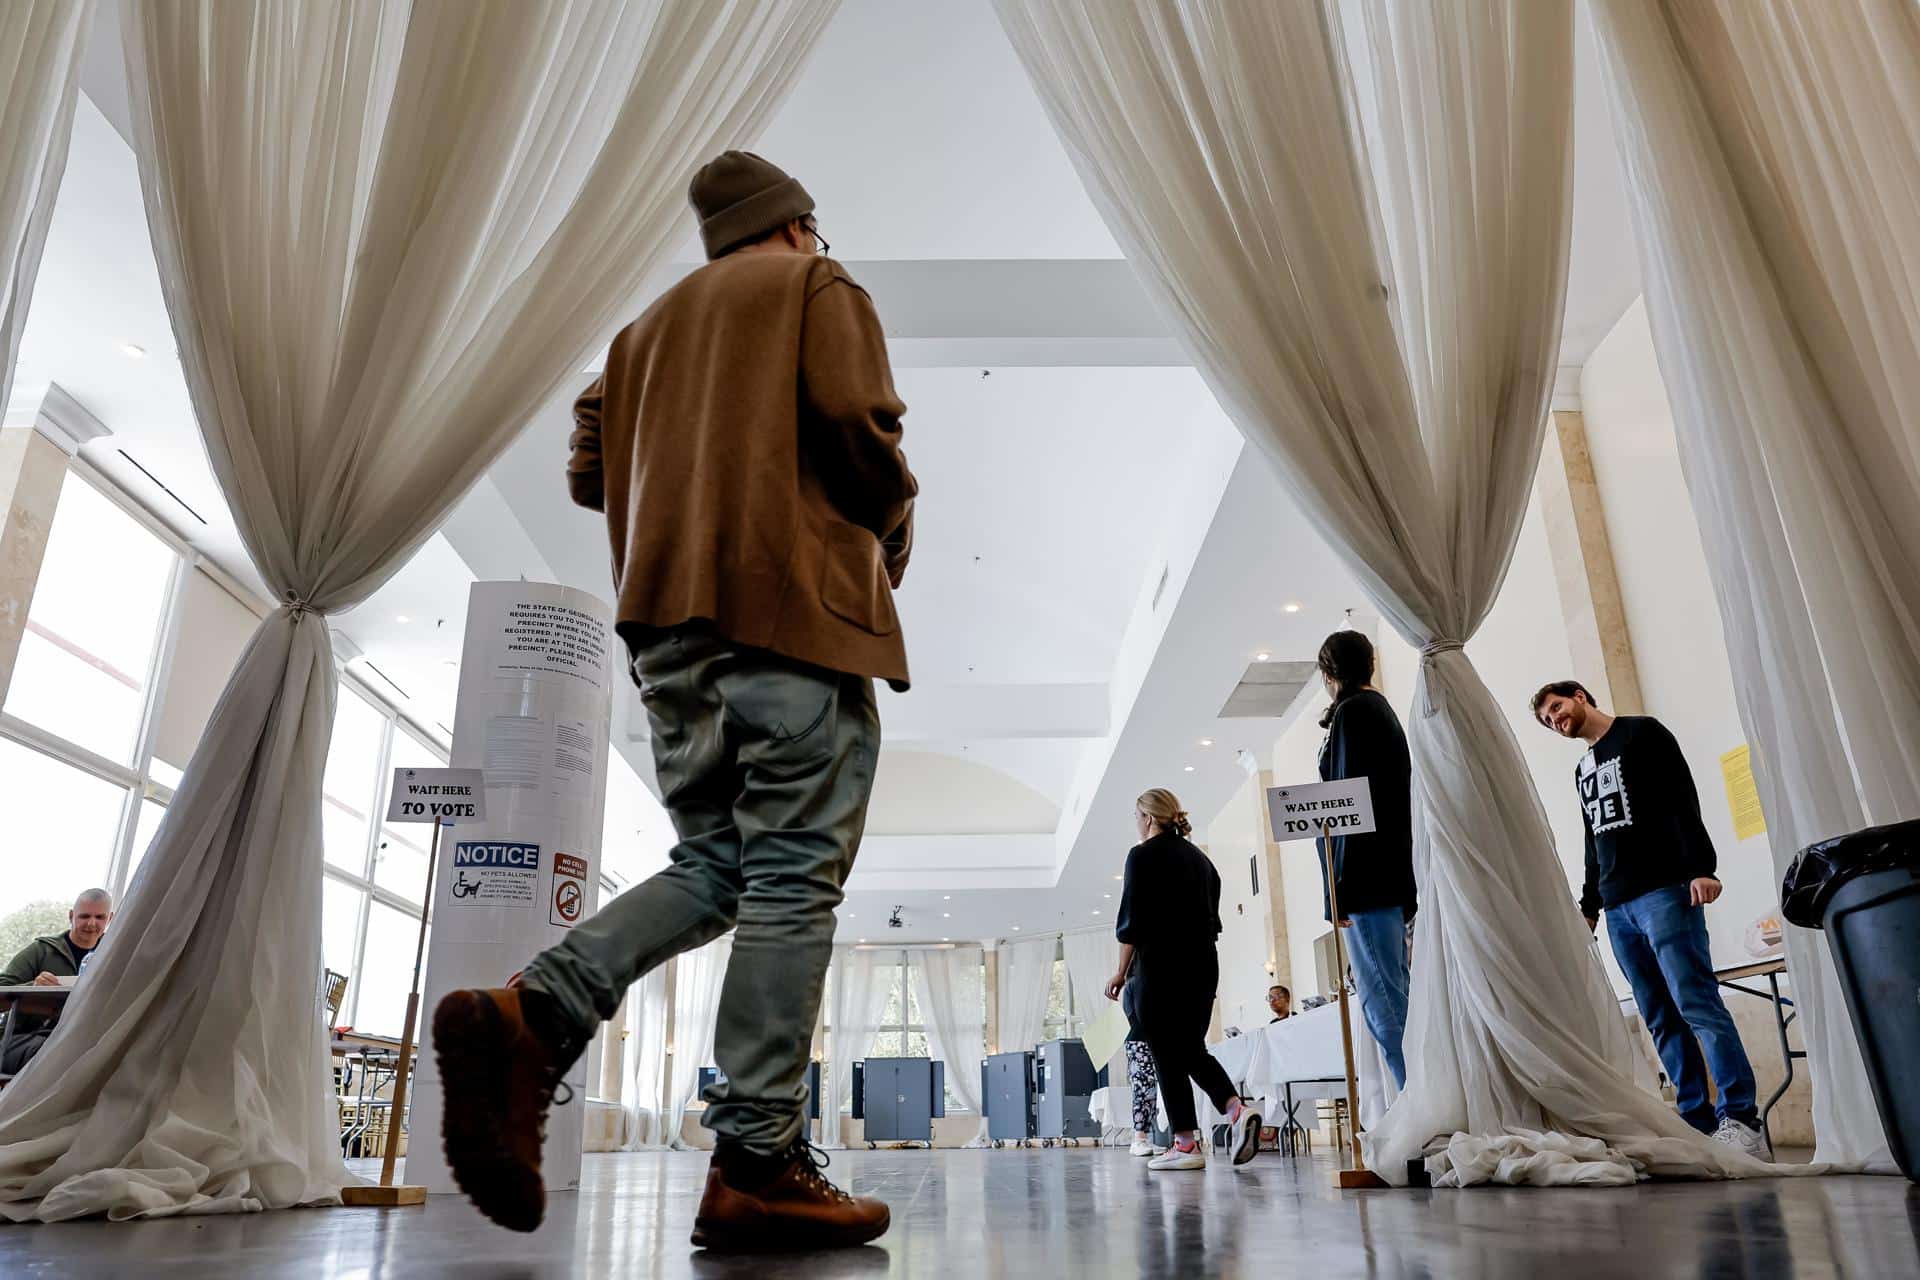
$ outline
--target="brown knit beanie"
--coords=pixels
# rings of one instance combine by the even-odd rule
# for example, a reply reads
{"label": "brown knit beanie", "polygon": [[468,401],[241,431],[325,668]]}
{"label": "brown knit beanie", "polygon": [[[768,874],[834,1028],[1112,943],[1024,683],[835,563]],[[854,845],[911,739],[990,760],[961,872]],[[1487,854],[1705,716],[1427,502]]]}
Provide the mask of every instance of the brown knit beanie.
{"label": "brown knit beanie", "polygon": [[689,201],[700,220],[701,237],[709,260],[716,259],[735,248],[813,212],[815,203],[800,183],[773,164],[749,152],[732,150],[724,152],[695,173],[689,188]]}

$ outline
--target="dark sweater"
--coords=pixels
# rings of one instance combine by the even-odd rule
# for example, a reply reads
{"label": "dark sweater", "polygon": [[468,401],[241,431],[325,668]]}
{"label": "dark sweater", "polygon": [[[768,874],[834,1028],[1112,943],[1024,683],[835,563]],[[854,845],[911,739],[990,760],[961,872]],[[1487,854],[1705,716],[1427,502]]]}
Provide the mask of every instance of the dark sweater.
{"label": "dark sweater", "polygon": [[1221,929],[1219,914],[1221,880],[1210,859],[1186,839],[1171,832],[1163,832],[1130,850],[1126,862],[1123,889],[1116,924],[1116,938],[1142,951],[1164,953],[1211,949]]}
{"label": "dark sweater", "polygon": [[[48,972],[57,977],[76,977],[82,962],[97,948],[83,949],[76,946],[68,932],[38,937],[15,954],[0,972],[0,986],[23,986],[32,984],[40,972]],[[22,1012],[18,1016],[15,1035],[25,1034],[57,1022],[58,1014],[31,1014]]]}
{"label": "dark sweater", "polygon": [[1325,894],[1327,845],[1332,844],[1341,914],[1399,907],[1410,919],[1417,909],[1417,891],[1412,862],[1411,801],[1411,763],[1406,737],[1390,704],[1380,693],[1368,689],[1339,703],[1319,758],[1320,774],[1324,781],[1368,778],[1377,831],[1319,841],[1324,919],[1333,919]]}
{"label": "dark sweater", "polygon": [[1703,822],[1693,776],[1675,738],[1659,721],[1650,717],[1623,716],[1618,718],[1575,768],[1585,827],[1585,878],[1580,902],[1581,912],[1588,918],[1657,889],[1715,875],[1716,853]]}

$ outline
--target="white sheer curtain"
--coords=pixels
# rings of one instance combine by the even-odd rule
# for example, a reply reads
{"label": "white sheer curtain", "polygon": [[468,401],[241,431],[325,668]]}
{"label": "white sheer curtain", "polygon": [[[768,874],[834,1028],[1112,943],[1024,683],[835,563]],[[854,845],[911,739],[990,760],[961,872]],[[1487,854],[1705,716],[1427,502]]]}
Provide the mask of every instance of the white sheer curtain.
{"label": "white sheer curtain", "polygon": [[999,1052],[1013,1052],[1033,1049],[1043,1034],[1058,938],[1048,937],[1001,945],[1000,949],[997,986]]}
{"label": "white sheer curtain", "polygon": [[[1592,8],[1634,213],[1652,327],[1675,414],[1682,463],[1703,530],[1743,723],[1750,734],[1777,874],[1805,844],[1862,827],[1920,817],[1920,365],[1920,28],[1910,4],[1714,1],[1598,0]],[[1891,1157],[1823,938],[1790,926],[1786,948],[1813,1084],[1818,1159],[1892,1171]]]}
{"label": "white sheer curtain", "polygon": [[17,354],[48,229],[66,163],[82,53],[92,11],[92,0],[10,0],[0,7],[0,411],[10,398]]}
{"label": "white sheer curtain", "polygon": [[852,1066],[870,1052],[889,993],[889,974],[898,970],[897,952],[873,952],[851,947],[836,947],[832,966],[831,997],[828,1025],[829,1059],[822,1110],[822,1146],[837,1149],[844,1147],[840,1115],[852,1099]]}
{"label": "white sheer curtain", "polygon": [[983,1114],[979,1077],[984,1053],[985,1022],[983,953],[980,947],[960,946],[951,950],[909,951],[910,968],[927,1031],[930,1057],[945,1063],[946,1082],[962,1105],[976,1114]]}
{"label": "white sheer curtain", "polygon": [[699,1070],[712,1064],[719,1001],[732,944],[731,933],[702,947],[677,957],[672,1021],[671,1066],[667,1104],[661,1120],[666,1146],[676,1149],[690,1149],[683,1136],[685,1114],[697,1096]]}
{"label": "white sheer curtain", "polygon": [[[1106,1008],[1105,988],[1118,966],[1119,943],[1110,926],[1099,929],[1063,934],[1062,946],[1073,995],[1074,1007],[1080,1019],[1089,1020],[1099,1015]],[[1096,1063],[1096,1068],[1107,1064]]]}
{"label": "white sheer curtain", "polygon": [[[1571,180],[1571,0],[1474,0],[1446,5],[1241,4],[1231,0],[995,0],[1009,34],[1091,194],[1145,282],[1177,324],[1221,404],[1267,456],[1378,608],[1423,655],[1411,732],[1421,904],[1408,1035],[1410,1085],[1368,1137],[1369,1164],[1393,1182],[1438,1134],[1457,1138],[1433,1163],[1441,1180],[1631,1181],[1628,1157],[1659,1173],[1727,1172],[1731,1158],[1634,1085],[1625,1028],[1569,894],[1546,821],[1507,722],[1462,650],[1494,603],[1526,508],[1554,373],[1565,283]],[[1577,1151],[1481,1162],[1485,1137],[1518,1128],[1590,1135]],[[1341,9],[1353,12],[1360,60],[1349,62]]]}
{"label": "white sheer curtain", "polygon": [[529,4],[399,0],[130,3],[123,20],[134,136],[152,237],[184,372],[213,468],[256,568],[286,605],[262,624],[241,659],[94,967],[48,1046],[0,1097],[0,1213],[16,1218],[230,1211],[331,1200],[344,1183],[323,1031],[311,1011],[320,958],[321,788],[336,686],[324,615],[364,599],[410,554],[536,408],[578,371],[685,229],[682,195],[688,173],[716,150],[751,139],[779,101],[833,7],[832,0],[671,0]]}
{"label": "white sheer curtain", "polygon": [[630,1071],[623,1092],[622,1108],[625,1118],[624,1151],[664,1148],[666,1140],[661,1104],[669,1033],[666,992],[666,966],[659,966],[630,987],[626,1001],[628,1038],[625,1057]]}

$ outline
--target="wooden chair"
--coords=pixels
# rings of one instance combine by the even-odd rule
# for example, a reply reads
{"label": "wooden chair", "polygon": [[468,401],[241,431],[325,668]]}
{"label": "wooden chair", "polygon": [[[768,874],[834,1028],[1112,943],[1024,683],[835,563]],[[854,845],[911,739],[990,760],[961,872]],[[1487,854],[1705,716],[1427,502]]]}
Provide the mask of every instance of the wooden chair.
{"label": "wooden chair", "polygon": [[323,971],[321,983],[321,1001],[326,1014],[326,1025],[330,1031],[335,1027],[344,1003],[344,999],[349,983],[348,975],[328,969]]}

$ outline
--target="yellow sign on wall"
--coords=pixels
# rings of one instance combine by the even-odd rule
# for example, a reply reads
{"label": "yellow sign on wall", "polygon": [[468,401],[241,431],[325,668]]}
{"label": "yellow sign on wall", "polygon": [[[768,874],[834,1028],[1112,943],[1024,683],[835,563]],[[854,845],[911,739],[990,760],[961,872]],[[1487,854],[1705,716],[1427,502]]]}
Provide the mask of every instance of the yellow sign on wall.
{"label": "yellow sign on wall", "polygon": [[1720,761],[1726,793],[1736,837],[1740,841],[1766,832],[1766,823],[1751,766],[1750,747],[1744,744],[1722,755]]}

